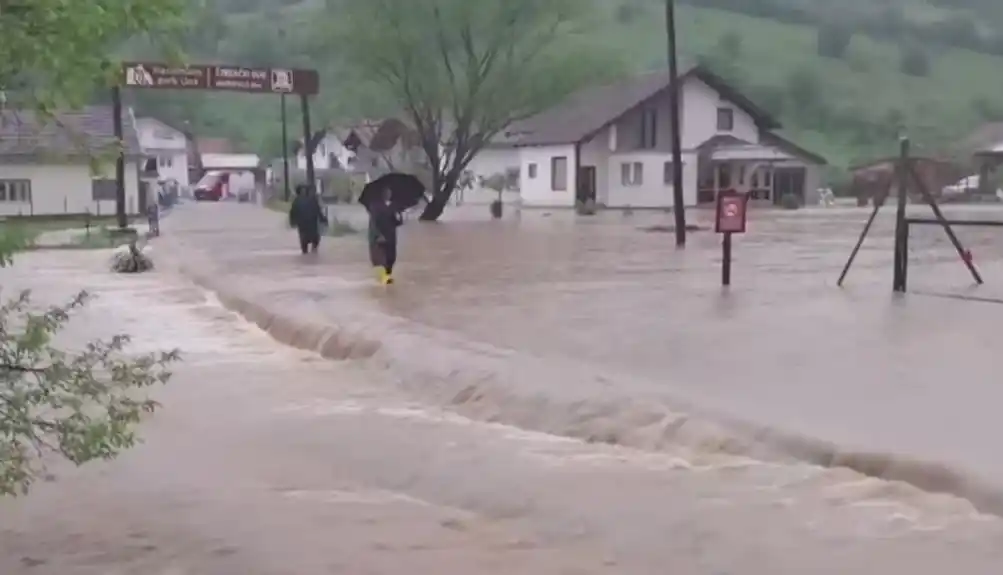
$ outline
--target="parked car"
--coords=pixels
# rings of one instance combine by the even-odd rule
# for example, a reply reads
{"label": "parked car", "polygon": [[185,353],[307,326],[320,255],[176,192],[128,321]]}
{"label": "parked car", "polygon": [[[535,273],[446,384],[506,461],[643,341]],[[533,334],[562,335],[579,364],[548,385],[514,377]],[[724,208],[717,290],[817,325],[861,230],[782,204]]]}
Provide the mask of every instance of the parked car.
{"label": "parked car", "polygon": [[210,201],[217,202],[223,199],[227,192],[227,188],[229,180],[229,173],[220,171],[209,171],[203,177],[196,185],[194,191],[194,197],[196,201]]}

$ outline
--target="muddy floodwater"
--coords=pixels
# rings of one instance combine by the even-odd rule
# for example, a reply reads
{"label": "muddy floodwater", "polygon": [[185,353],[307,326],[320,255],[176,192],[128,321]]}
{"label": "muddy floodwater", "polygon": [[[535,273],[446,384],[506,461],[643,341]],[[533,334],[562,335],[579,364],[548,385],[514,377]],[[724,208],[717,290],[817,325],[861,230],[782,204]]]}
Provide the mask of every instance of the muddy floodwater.
{"label": "muddy floodwater", "polygon": [[[622,573],[939,573],[994,574],[1001,562],[1003,463],[993,452],[1000,432],[995,326],[1003,319],[1003,234],[995,229],[958,229],[987,282],[976,290],[939,229],[917,230],[911,241],[910,295],[891,295],[891,211],[881,217],[842,290],[834,284],[868,213],[854,209],[754,213],[747,236],[736,239],[733,287],[723,291],[719,283],[719,237],[696,231],[684,252],[672,248],[671,215],[641,212],[585,218],[533,210],[500,222],[485,221],[486,208],[455,210],[444,223],[403,227],[397,286],[376,286],[361,235],[326,239],[317,256],[302,256],[282,216],[247,205],[182,205],[164,223],[162,278],[106,280],[89,262],[37,255],[14,275],[21,284],[41,279],[50,289],[85,282],[106,293],[99,306],[104,330],[124,325],[146,349],[174,343],[189,351],[189,362],[165,397],[165,412],[148,427],[149,443],[112,465],[87,468],[41,489],[52,499],[32,498],[0,508],[0,551],[35,562],[48,549],[70,549],[47,563],[51,573],[85,573],[80,560],[188,573],[326,573],[341,568],[393,574],[412,564],[443,572]],[[166,280],[176,265],[211,275],[217,288],[291,319],[334,326],[323,353],[356,358],[342,363],[282,347],[181,279]],[[1003,209],[949,209],[949,216],[1003,219]],[[105,513],[127,527],[116,531],[96,518]],[[114,558],[132,536],[135,556]],[[693,210],[690,219],[707,227],[709,213]],[[358,211],[346,208],[341,217],[358,225]],[[406,542],[415,529],[428,535],[420,542]]]}
{"label": "muddy floodwater", "polygon": [[[242,206],[196,206],[171,222],[178,240],[194,251],[212,244],[206,256],[229,282],[295,314],[350,326],[376,340],[399,362],[426,374],[421,385],[439,400],[469,384],[479,393],[478,412],[559,433],[578,432],[605,440],[652,445],[666,440],[665,429],[651,435],[652,415],[638,416],[636,402],[702,411],[756,425],[755,434],[779,434],[797,443],[796,454],[826,462],[813,441],[819,438],[848,453],[880,454],[908,464],[908,480],[929,460],[981,483],[1003,484],[1003,461],[995,455],[1003,393],[998,383],[998,330],[1003,312],[1003,229],[960,227],[957,232],[987,281],[977,289],[940,228],[916,227],[911,238],[910,294],[900,298],[890,294],[892,210],[881,213],[842,289],[834,285],[870,210],[850,208],[753,212],[747,235],[736,238],[732,288],[720,288],[720,238],[708,231],[692,233],[686,250],[674,249],[670,214],[640,212],[581,218],[567,212],[528,211],[500,222],[485,221],[484,207],[455,210],[444,224],[408,223],[402,230],[398,284],[388,291],[376,286],[358,238],[330,238],[318,258],[300,258],[289,252],[290,237],[278,216]],[[1003,220],[1003,210],[992,208],[946,208],[949,217]],[[689,222],[711,228],[709,211],[691,210]],[[938,475],[923,486],[952,490],[957,484]],[[359,215],[353,208],[341,209],[347,222]],[[916,205],[911,211],[925,216],[930,209]]]}

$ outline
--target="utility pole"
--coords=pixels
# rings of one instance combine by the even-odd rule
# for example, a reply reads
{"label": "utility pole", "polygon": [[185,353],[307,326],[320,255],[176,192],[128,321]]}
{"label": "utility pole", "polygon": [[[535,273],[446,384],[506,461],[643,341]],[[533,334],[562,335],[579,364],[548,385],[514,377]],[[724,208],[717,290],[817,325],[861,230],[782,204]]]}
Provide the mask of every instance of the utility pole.
{"label": "utility pole", "polygon": [[677,247],[684,247],[686,243],[686,231],[685,200],[683,186],[683,172],[681,148],[680,109],[680,90],[678,70],[675,13],[675,0],[665,0],[665,9],[670,91],[670,106],[671,128],[673,175],[673,208],[675,219],[675,238]]}

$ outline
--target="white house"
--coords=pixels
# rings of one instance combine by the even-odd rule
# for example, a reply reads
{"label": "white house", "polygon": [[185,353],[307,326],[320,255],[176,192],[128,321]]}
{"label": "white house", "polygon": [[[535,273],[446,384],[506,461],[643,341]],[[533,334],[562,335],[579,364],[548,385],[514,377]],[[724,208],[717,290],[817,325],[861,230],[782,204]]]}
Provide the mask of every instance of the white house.
{"label": "white house", "polygon": [[[524,206],[573,206],[576,201],[592,200],[606,207],[665,208],[673,207],[674,171],[672,152],[668,73],[658,71],[615,84],[586,89],[569,97],[564,103],[509,128],[508,135],[514,138],[520,165],[520,191]],[[683,194],[686,205],[714,203],[718,189],[737,189],[749,192],[756,203],[779,203],[782,197],[791,193],[803,202],[817,189],[824,159],[801,148],[773,133],[781,125],[715,74],[697,65],[681,73],[681,138]]]}
{"label": "white house", "polygon": [[[311,140],[311,147],[313,151],[313,160],[315,169],[322,170],[339,168],[349,170],[354,165],[356,154],[343,143],[343,135],[341,130],[333,129],[326,129],[317,132]],[[304,148],[301,140],[296,148],[295,168],[302,170],[306,170],[306,157]]]}
{"label": "white house", "polygon": [[189,186],[188,142],[184,133],[154,118],[136,118],[136,124],[140,145],[147,156],[156,160],[158,178],[162,181],[167,180],[174,180],[181,186],[185,187]]}
{"label": "white house", "polygon": [[[117,142],[114,136],[112,110],[110,106],[90,106],[77,111],[57,114],[58,122],[41,122],[32,111],[5,111],[0,114],[0,216],[39,216],[84,214],[115,215],[116,180],[113,162],[102,163],[97,172],[92,170],[92,159],[113,153]],[[140,193],[140,164],[143,158],[134,121],[130,112],[123,115],[123,133],[126,156],[125,179],[126,211],[131,215],[145,211],[148,196]]]}

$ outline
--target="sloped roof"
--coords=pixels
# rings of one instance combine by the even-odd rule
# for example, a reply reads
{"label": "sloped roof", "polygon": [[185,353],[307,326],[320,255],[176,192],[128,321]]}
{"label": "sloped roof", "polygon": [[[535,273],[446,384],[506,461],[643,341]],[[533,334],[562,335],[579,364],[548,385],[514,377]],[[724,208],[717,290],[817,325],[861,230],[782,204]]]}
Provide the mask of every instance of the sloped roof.
{"label": "sloped roof", "polygon": [[988,151],[999,144],[1003,144],[1003,122],[994,122],[981,125],[958,144],[956,151],[966,154],[972,154],[980,152]]}
{"label": "sloped roof", "polygon": [[[587,88],[573,94],[562,103],[537,115],[513,125],[508,132],[520,134],[518,146],[533,146],[577,143],[586,140],[624,115],[668,90],[671,84],[668,71],[664,70],[645,74],[612,84]],[[679,79],[698,78],[750,115],[762,130],[778,129],[781,125],[766,112],[717,75],[700,65],[693,65],[680,70]]]}
{"label": "sloped roof", "polygon": [[[54,113],[54,119],[45,121],[32,111],[15,111],[11,110],[0,112],[0,157],[84,157],[112,151],[118,143],[114,133],[113,111],[111,106],[89,106],[75,111]],[[126,155],[137,156],[142,153],[136,128],[130,113],[123,112],[123,137]]]}

